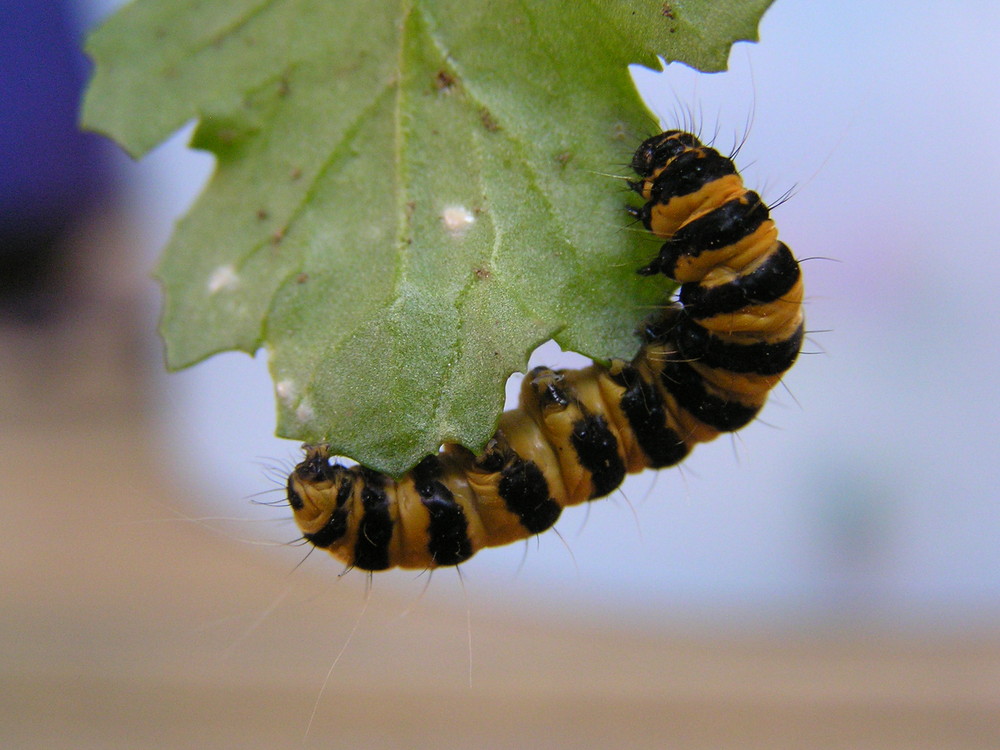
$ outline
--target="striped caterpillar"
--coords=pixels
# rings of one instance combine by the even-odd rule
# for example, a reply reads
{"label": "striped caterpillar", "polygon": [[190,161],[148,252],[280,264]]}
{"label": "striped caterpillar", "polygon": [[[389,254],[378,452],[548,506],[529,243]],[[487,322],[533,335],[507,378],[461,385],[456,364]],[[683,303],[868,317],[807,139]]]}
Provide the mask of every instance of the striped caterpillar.
{"label": "striped caterpillar", "polygon": [[375,571],[394,567],[425,568],[460,564],[482,548],[506,544],[545,531],[555,523],[564,507],[605,496],[617,489],[627,473],[678,464],[696,444],[747,425],[762,407],[768,394],[797,357],[803,337],[802,285],[798,263],[786,245],[777,240],[777,229],[759,195],[746,189],[732,161],[690,134],[672,129],[643,141],[630,163],[640,179],[627,183],[646,203],[628,211],[654,234],[666,240],[656,257],[638,272],[646,276],[661,273],[681,284],[677,299],[664,305],[641,329],[642,345],[634,360],[571,370],[533,369],[523,380],[518,408],[502,413],[497,431],[480,455],[454,443],[427,457],[398,481],[362,466],[346,467],[332,461],[327,444],[306,445],[305,456],[288,477],[287,499],[305,539],[352,567]]}

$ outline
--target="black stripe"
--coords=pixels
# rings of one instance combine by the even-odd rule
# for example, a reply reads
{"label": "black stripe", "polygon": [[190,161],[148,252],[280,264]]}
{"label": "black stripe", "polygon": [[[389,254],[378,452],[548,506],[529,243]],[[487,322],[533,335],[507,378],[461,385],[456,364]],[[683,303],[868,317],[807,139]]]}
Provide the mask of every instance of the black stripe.
{"label": "black stripe", "polygon": [[363,511],[358,527],[354,551],[354,566],[371,571],[383,570],[390,567],[389,548],[393,531],[393,524],[389,509],[389,501],[384,489],[385,477],[362,467],[361,472],[364,485],[361,491],[361,499]]}
{"label": "black stripe", "polygon": [[[656,204],[648,202],[638,209],[627,208],[628,213],[639,220],[647,231],[652,231],[651,220],[652,222],[652,207]],[[637,272],[643,275],[651,275],[659,272],[659,256],[653,262]]]}
{"label": "black stripe", "polygon": [[503,499],[508,510],[519,518],[521,525],[530,532],[537,534],[551,527],[559,517],[562,507],[550,497],[549,488],[543,473],[534,462],[518,458],[502,471],[498,489],[499,496]]}
{"label": "black stripe", "polygon": [[661,381],[666,389],[674,396],[681,407],[705,424],[720,431],[733,431],[742,428],[752,420],[759,410],[759,406],[749,406],[737,401],[729,401],[707,392],[704,387],[704,381],[700,374],[684,362],[667,361],[661,374]]}
{"label": "black stripe", "polygon": [[640,177],[647,178],[657,169],[661,168],[672,158],[689,149],[701,146],[700,141],[692,134],[677,130],[668,130],[643,141],[634,153],[630,166]]}
{"label": "black stripe", "polygon": [[[343,509],[353,493],[354,475],[351,471],[337,465],[338,473],[342,477],[338,489],[335,501],[335,507],[338,509]],[[335,481],[336,477],[331,479]]]}
{"label": "black stripe", "polygon": [[696,281],[683,284],[680,290],[679,299],[687,313],[693,318],[703,319],[720,314],[734,312],[752,304],[766,304],[780,299],[791,290],[800,277],[800,271],[798,263],[785,243],[778,242],[765,261],[752,272],[738,277],[729,282],[712,287],[705,287]]}
{"label": "black stripe", "polygon": [[429,486],[442,475],[443,468],[439,455],[430,454],[423,459],[412,469],[411,477],[419,493],[423,495]]}
{"label": "black stripe", "polygon": [[592,476],[592,488],[591,498],[603,497],[616,489],[624,479],[625,469],[623,462],[618,452],[618,441],[608,427],[606,420],[601,415],[588,415],[574,424],[571,436],[571,441],[580,463]]}
{"label": "black stripe", "polygon": [[693,194],[713,182],[725,176],[736,174],[737,170],[732,161],[710,148],[689,149],[675,157],[654,180],[650,194],[650,200],[655,203],[666,204],[674,197]]}
{"label": "black stripe", "polygon": [[776,342],[760,342],[749,344],[731,343],[707,330],[685,316],[681,316],[677,321],[673,336],[673,340],[682,358],[697,361],[710,367],[737,373],[754,373],[762,375],[780,374],[790,368],[795,361],[801,347],[804,333],[802,324],[786,339]]}
{"label": "black stripe", "polygon": [[661,248],[660,256],[639,272],[647,275],[659,271],[671,278],[675,278],[677,264],[682,257],[696,258],[703,252],[715,250],[732,245],[753,233],[769,216],[769,210],[756,193],[749,191],[741,197],[727,202],[718,208],[681,227]]}
{"label": "black stripe", "polygon": [[456,565],[468,559],[473,555],[472,543],[468,535],[468,522],[462,506],[454,500],[454,495],[439,479],[442,469],[439,456],[428,456],[414,469],[412,475],[416,489],[430,517],[428,532],[427,550],[437,565]]}
{"label": "black stripe", "polygon": [[422,498],[422,502],[429,512],[430,520],[428,531],[429,536],[427,549],[435,563],[439,565],[456,565],[470,558],[474,552],[468,533],[468,522],[462,507],[454,501],[452,494],[442,484],[438,483],[438,492],[430,497]]}
{"label": "black stripe", "polygon": [[293,488],[293,478],[296,474],[292,473],[289,477],[286,487],[286,492],[287,500],[291,508],[296,511],[304,509],[304,503],[298,492]]}
{"label": "black stripe", "polygon": [[635,368],[627,367],[614,379],[626,388],[620,403],[620,407],[626,416],[640,446],[646,455],[648,465],[652,468],[662,468],[679,463],[689,452],[689,448],[676,432],[667,425],[668,414],[659,390],[643,379]]}
{"label": "black stripe", "polygon": [[339,540],[343,538],[347,530],[347,513],[345,509],[338,509],[333,512],[325,525],[318,531],[312,534],[308,533],[304,534],[304,538],[315,546],[321,548],[327,548]]}

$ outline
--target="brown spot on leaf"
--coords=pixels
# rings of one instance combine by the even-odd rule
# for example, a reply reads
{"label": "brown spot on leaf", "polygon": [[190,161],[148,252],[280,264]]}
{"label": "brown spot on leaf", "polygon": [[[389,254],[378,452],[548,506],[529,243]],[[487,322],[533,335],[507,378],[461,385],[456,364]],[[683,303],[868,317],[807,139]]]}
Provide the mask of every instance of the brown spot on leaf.
{"label": "brown spot on leaf", "polygon": [[480,111],[480,120],[486,130],[490,132],[495,132],[501,128],[490,111],[484,107]]}
{"label": "brown spot on leaf", "polygon": [[447,93],[453,89],[457,82],[454,76],[449,72],[441,68],[436,74],[434,80],[434,86],[436,90]]}

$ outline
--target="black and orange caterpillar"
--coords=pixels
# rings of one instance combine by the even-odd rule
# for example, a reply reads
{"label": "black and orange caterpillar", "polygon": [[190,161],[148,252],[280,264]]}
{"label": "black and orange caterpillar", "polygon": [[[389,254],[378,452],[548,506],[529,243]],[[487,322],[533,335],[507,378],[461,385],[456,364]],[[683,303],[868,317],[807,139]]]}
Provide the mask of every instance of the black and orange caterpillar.
{"label": "black and orange caterpillar", "polygon": [[642,347],[631,363],[621,361],[574,370],[533,369],[523,381],[518,408],[502,413],[497,431],[480,455],[453,443],[427,457],[398,481],[361,466],[346,467],[332,461],[326,444],[310,445],[287,481],[287,499],[305,539],[352,567],[375,571],[394,567],[425,568],[460,564],[484,547],[503,545],[545,531],[555,523],[564,507],[606,496],[619,487],[626,474],[678,464],[696,444],[747,425],[764,405],[767,395],[797,358],[803,337],[802,284],[798,262],[782,241],[761,197],[745,187],[732,161],[684,131],[670,130],[643,141],[630,163],[640,179],[628,184],[646,203],[629,211],[652,233],[665,239],[657,257],[638,272],[645,275],[661,273],[681,284],[676,300],[666,304],[642,327]]}

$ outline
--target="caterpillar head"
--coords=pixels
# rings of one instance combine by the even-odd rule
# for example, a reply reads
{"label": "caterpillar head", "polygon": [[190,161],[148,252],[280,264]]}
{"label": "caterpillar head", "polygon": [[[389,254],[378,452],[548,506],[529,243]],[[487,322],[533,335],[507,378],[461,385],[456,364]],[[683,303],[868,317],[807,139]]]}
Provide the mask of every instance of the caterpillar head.
{"label": "caterpillar head", "polygon": [[306,455],[290,474],[287,484],[287,498],[297,523],[304,533],[305,538],[317,546],[326,547],[338,540],[346,530],[346,503],[352,493],[353,485],[351,469],[330,462],[331,455],[326,444],[304,445]]}
{"label": "caterpillar head", "polygon": [[642,142],[635,152],[630,163],[631,168],[644,180],[651,180],[666,164],[669,160],[688,149],[702,146],[701,142],[692,134],[677,130],[669,130],[651,137]]}

